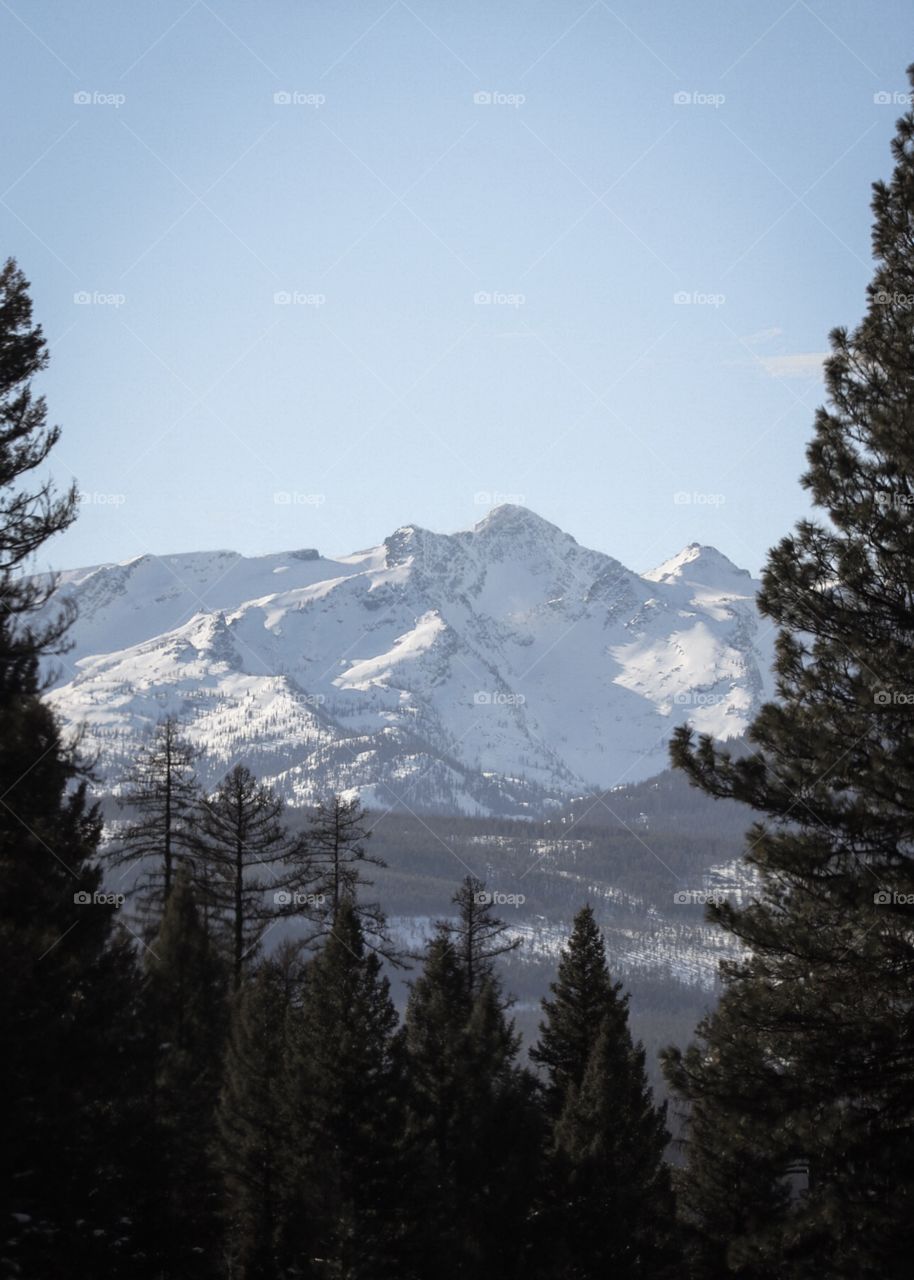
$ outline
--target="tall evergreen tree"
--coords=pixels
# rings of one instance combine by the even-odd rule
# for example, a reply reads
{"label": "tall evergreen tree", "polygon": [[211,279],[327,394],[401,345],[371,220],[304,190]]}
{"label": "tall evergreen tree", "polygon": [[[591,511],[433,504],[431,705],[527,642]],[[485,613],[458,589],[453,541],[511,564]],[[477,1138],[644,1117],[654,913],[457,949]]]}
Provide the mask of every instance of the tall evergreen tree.
{"label": "tall evergreen tree", "polygon": [[468,1278],[496,1273],[506,1277],[526,1277],[530,1271],[529,1210],[537,1182],[541,1132],[534,1076],[517,1063],[522,1038],[506,1015],[500,982],[494,976],[486,978],[474,998],[462,1045],[465,1058],[465,1075],[469,1087],[465,1100],[463,1145],[457,1161],[456,1211],[465,1228],[460,1254],[466,1262],[459,1274]]}
{"label": "tall evergreen tree", "polygon": [[201,802],[195,832],[195,876],[205,901],[223,927],[236,991],[240,985],[246,968],[251,968],[264,933],[279,919],[306,909],[297,903],[296,894],[308,898],[317,884],[308,859],[302,852],[302,841],[291,836],[282,821],[284,802],[268,787],[259,783],[248,768],[240,764],[233,767],[213,793]]}
{"label": "tall evergreen tree", "polygon": [[364,890],[373,888],[373,881],[366,876],[364,867],[386,868],[386,860],[369,852],[368,843],[371,832],[359,799],[347,800],[335,794],[328,800],[320,802],[310,817],[304,838],[304,845],[309,866],[315,870],[317,889],[324,904],[317,937],[331,932],[339,910],[344,903],[353,906],[359,919],[365,943],[396,967],[405,967],[406,957],[390,937],[384,912],[378,902],[366,899]]}
{"label": "tall evergreen tree", "polygon": [[549,1122],[548,1155],[537,1214],[537,1252],[542,1275],[581,1280],[610,1274],[624,1280],[678,1275],[673,1233],[674,1208],[669,1172],[663,1160],[666,1143],[665,1105],[656,1109],[646,1077],[644,1047],[633,1043],[628,1024],[628,997],[609,975],[603,939],[589,906],[579,911],[548,1000],[544,998],[540,1040],[530,1056],[546,1070],[544,1105]]}
{"label": "tall evergreen tree", "polygon": [[740,1008],[742,1000],[753,1000],[751,982],[745,986],[734,977],[713,1019],[704,1019],[697,1029],[704,1048],[684,1055],[667,1051],[665,1064],[681,1094],[690,1093],[687,1119],[686,1164],[674,1171],[681,1237],[691,1280],[721,1280],[735,1272],[749,1280],[771,1280],[780,1264],[764,1258],[764,1251],[753,1258],[755,1236],[765,1239],[773,1226],[783,1221],[800,1186],[796,1169],[786,1162],[779,1141],[770,1141],[759,1120],[788,1082],[779,1062],[768,1051],[762,1026],[753,1026]]}
{"label": "tall evergreen tree", "polygon": [[[724,904],[709,911],[750,953],[745,963],[728,966],[721,1010],[701,1027],[697,1046],[667,1055],[670,1080],[692,1109],[689,1222],[703,1242],[699,1264],[705,1272],[770,1277],[897,1277],[908,1273],[914,1241],[914,929],[914,702],[914,520],[914,110],[898,121],[892,179],[873,188],[875,271],[863,320],[853,332],[835,329],[825,372],[829,405],[818,410],[803,483],[828,522],[804,521],[770,553],[760,600],[761,611],[777,625],[777,701],[763,707],[750,730],[751,753],[740,759],[682,728],[673,742],[673,761],[707,792],[743,801],[765,817],[752,829],[745,859],[760,877],[756,900],[744,908]],[[709,1164],[708,1145],[715,1132],[729,1169],[742,1162],[749,1174],[724,1189]]]}
{"label": "tall evergreen tree", "polygon": [[411,986],[402,1036],[408,1069],[409,1097],[407,1140],[410,1148],[418,1152],[422,1163],[410,1200],[412,1219],[417,1225],[424,1258],[430,1272],[445,1279],[459,1273],[458,1251],[462,1248],[461,1225],[454,1210],[456,1170],[468,1137],[465,1124],[466,1064],[463,1053],[465,1034],[472,1006],[462,969],[449,937],[441,929],[429,942],[421,971]]}
{"label": "tall evergreen tree", "polygon": [[494,977],[486,980],[474,996],[469,989],[466,970],[448,933],[441,928],[428,944],[422,972],[412,985],[403,1033],[409,1076],[408,1142],[423,1154],[423,1166],[410,1204],[423,1228],[423,1257],[429,1273],[443,1278],[525,1274],[527,1263],[526,1217],[535,1180],[540,1134],[533,1078],[517,1066],[519,1038],[505,1015],[500,989]]}
{"label": "tall evergreen tree", "polygon": [[468,991],[472,997],[479,993],[487,982],[493,979],[495,970],[494,963],[498,957],[511,953],[520,946],[521,939],[507,940],[508,925],[494,914],[491,895],[486,889],[485,883],[475,876],[466,875],[451,900],[457,908],[457,920],[438,922],[438,927],[450,936],[463,969]]}
{"label": "tall evergreen tree", "polygon": [[188,868],[179,870],[158,932],[146,955],[148,977],[146,1015],[156,1036],[157,1052],[153,1099],[157,1137],[154,1168],[160,1185],[156,1220],[161,1233],[158,1259],[162,1277],[207,1277],[221,1274],[220,1185],[215,1156],[216,1115],[227,1026],[227,968],[197,909]]}
{"label": "tall evergreen tree", "polygon": [[53,713],[40,699],[39,658],[61,647],[70,613],[44,610],[54,579],[21,576],[45,541],[75,518],[76,491],[57,497],[51,484],[31,480],[58,438],[58,429],[47,427],[44,399],[34,395],[30,380],[47,365],[46,345],[40,327],[33,325],[28,283],[11,260],[0,270],[0,968],[5,976],[0,993],[0,1088],[6,1119],[0,1164],[0,1248],[7,1272],[58,1279],[78,1272],[100,1276],[145,1275],[140,1227],[133,1218],[139,1200],[135,1144],[143,1137],[144,1044],[137,1012],[140,984],[132,950],[115,926],[116,904],[102,895],[96,859],[101,827],[98,811],[87,802],[85,775],[72,744],[65,743]]}
{"label": "tall evergreen tree", "polygon": [[622,994],[622,982],[613,983],[610,977],[603,938],[590,906],[585,906],[576,914],[570,939],[560,958],[556,981],[550,984],[551,997],[541,1001],[545,1019],[541,1024],[539,1041],[531,1050],[531,1059],[546,1070],[546,1108],[553,1121],[559,1118],[571,1088],[580,1089],[593,1051],[604,1023],[609,1020],[617,1035],[622,1036],[626,1028],[628,996]]}
{"label": "tall evergreen tree", "polygon": [[307,967],[303,1005],[293,1025],[287,1110],[290,1158],[285,1167],[280,1258],[289,1275],[340,1277],[349,1280],[380,1280],[410,1277],[412,1248],[400,1210],[407,1196],[408,1168],[400,1157],[403,1122],[403,1081],[395,1034],[398,1020],[377,954],[366,948],[357,914],[351,904],[343,900],[331,936]]}
{"label": "tall evergreen tree", "polygon": [[285,1236],[283,1188],[285,1167],[291,1150],[286,1091],[289,1085],[289,1039],[294,1010],[301,1005],[302,967],[297,947],[287,945],[260,964],[254,976],[235,996],[223,1087],[219,1109],[219,1149],[226,1190],[225,1213],[230,1274],[241,1280],[280,1280],[280,1243]]}
{"label": "tall evergreen tree", "polygon": [[611,1274],[622,1280],[673,1280],[682,1274],[675,1238],[675,1208],[664,1154],[669,1135],[665,1127],[665,1107],[656,1109],[645,1072],[644,1049],[627,1035],[620,1037],[616,1019],[609,1014],[603,1019],[580,1086],[572,1085],[555,1127],[550,1176],[555,1180],[549,1195],[557,1209],[555,1246],[560,1263],[557,1273],[566,1280],[586,1280]]}
{"label": "tall evergreen tree", "polygon": [[322,872],[322,890],[327,898],[330,919],[334,920],[343,902],[357,900],[360,888],[372,888],[372,881],[365,877],[362,868],[366,866],[386,867],[385,860],[368,852],[367,844],[370,834],[359,799],[348,801],[338,794],[320,802],[311,816],[307,832],[307,844],[314,863]]}
{"label": "tall evergreen tree", "polygon": [[154,927],[158,927],[180,864],[193,848],[194,815],[200,801],[200,789],[193,769],[199,753],[182,735],[176,716],[168,716],[155,727],[148,741],[141,746],[136,759],[125,776],[121,804],[137,814],[126,826],[109,856],[113,866],[123,867],[141,861],[144,865],[137,887],[145,914]]}
{"label": "tall evergreen tree", "polygon": [[[78,496],[75,484],[64,494],[58,494],[50,480],[35,482],[32,474],[44,464],[60,436],[60,427],[48,425],[45,397],[34,394],[33,379],[48,366],[48,349],[41,327],[34,323],[29,283],[13,259],[8,259],[0,270],[0,624],[0,649],[9,679],[16,673],[28,681],[31,657],[57,651],[73,618],[72,610],[65,605],[54,611],[40,613],[55,588],[54,575],[19,574],[51,537],[69,527],[77,516]],[[25,669],[17,673],[17,662],[23,662]]]}

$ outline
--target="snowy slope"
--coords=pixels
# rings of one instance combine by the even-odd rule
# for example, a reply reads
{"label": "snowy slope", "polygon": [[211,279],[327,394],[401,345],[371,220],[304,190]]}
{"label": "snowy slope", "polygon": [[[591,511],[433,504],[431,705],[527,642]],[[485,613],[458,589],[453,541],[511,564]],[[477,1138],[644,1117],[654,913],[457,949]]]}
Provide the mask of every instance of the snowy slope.
{"label": "snowy slope", "polygon": [[367,804],[476,813],[539,814],[572,794],[645,778],[665,765],[669,732],[684,719],[721,737],[742,733],[770,686],[771,634],[754,607],[758,584],[714,549],[693,545],[649,574],[639,576],[608,555],[581,547],[572,537],[523,507],[501,506],[471,530],[445,536],[407,525],[370,550],[330,560],[308,550],[247,559],[226,551],[138,559],[65,573],[59,591],[74,596],[79,610],[74,640],[50,697],[68,724],[84,723],[112,783],[145,731],[168,711],[178,714],[217,772],[242,758],[294,801],[305,802],[330,789],[359,792]]}

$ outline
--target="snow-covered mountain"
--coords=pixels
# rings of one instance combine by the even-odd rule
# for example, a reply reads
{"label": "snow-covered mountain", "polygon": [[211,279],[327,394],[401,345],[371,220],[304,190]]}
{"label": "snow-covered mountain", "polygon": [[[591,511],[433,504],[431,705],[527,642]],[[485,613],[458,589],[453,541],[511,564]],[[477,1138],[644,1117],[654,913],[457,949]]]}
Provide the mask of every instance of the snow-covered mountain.
{"label": "snow-covered mountain", "polygon": [[685,719],[720,738],[741,734],[769,689],[773,636],[755,608],[757,582],[713,548],[694,545],[642,576],[607,555],[581,547],[573,537],[523,507],[498,506],[472,530],[442,536],[415,526],[402,526],[375,548],[330,560],[309,549],[247,559],[228,551],[142,557],[63,573],[59,590],[74,597],[80,613],[51,698],[66,722],[84,725],[112,784],[144,732],[167,712],[176,713],[207,755],[214,775],[241,758],[293,801],[304,803],[331,789],[357,793],[371,806],[491,814],[542,814],[571,795],[639,780],[664,768],[670,730]]}

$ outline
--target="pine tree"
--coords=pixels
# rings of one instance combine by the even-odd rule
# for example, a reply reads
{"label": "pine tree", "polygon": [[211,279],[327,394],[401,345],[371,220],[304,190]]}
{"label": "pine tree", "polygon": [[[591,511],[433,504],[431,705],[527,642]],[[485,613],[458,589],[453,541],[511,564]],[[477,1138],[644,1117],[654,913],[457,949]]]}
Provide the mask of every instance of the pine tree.
{"label": "pine tree", "polygon": [[456,1166],[467,1137],[465,1125],[466,1064],[463,1053],[466,1028],[472,1008],[463,971],[449,937],[440,929],[428,944],[421,972],[412,983],[402,1035],[408,1068],[409,1104],[407,1136],[410,1148],[421,1154],[422,1166],[410,1200],[411,1215],[419,1229],[428,1271],[443,1278],[458,1274],[458,1254],[462,1246],[460,1225],[454,1211]]}
{"label": "pine tree", "polygon": [[283,1223],[283,1176],[290,1149],[286,1094],[289,1083],[289,1040],[293,1011],[301,1004],[302,968],[297,947],[286,945],[272,958],[262,961],[252,979],[236,994],[218,1119],[220,1160],[226,1187],[225,1213],[228,1227],[228,1252],[232,1265],[231,1274],[241,1280],[279,1280],[279,1246],[286,1232]]}
{"label": "pine tree", "polygon": [[772,1280],[778,1268],[760,1257],[751,1263],[743,1242],[765,1232],[788,1213],[797,1180],[785,1163],[777,1141],[768,1142],[758,1120],[786,1083],[778,1062],[768,1055],[760,1029],[750,1027],[740,1008],[741,998],[752,999],[752,992],[734,980],[713,1019],[704,1019],[696,1031],[700,1039],[714,1046],[709,1052],[665,1053],[667,1071],[672,1071],[679,1093],[692,1095],[687,1114],[687,1141],[679,1143],[687,1152],[687,1165],[674,1171],[677,1204],[681,1222],[680,1233],[691,1280],[721,1280],[732,1273],[728,1261],[731,1254],[739,1274],[754,1280]]}
{"label": "pine tree", "polygon": [[541,1023],[539,1043],[531,1049],[530,1058],[546,1071],[545,1107],[553,1121],[558,1120],[571,1088],[580,1089],[599,1034],[606,1020],[610,1019],[618,1036],[622,1036],[626,1027],[628,997],[622,995],[622,984],[610,980],[603,938],[590,906],[585,906],[575,916],[571,937],[560,958],[556,981],[550,984],[552,999],[543,999],[542,1006],[546,1019]]}
{"label": "pine tree", "polygon": [[192,848],[194,817],[201,798],[194,768],[199,752],[182,736],[176,716],[168,716],[156,726],[149,740],[140,747],[137,758],[124,778],[125,789],[119,801],[138,815],[127,824],[109,857],[112,866],[131,866],[139,860],[146,865],[137,886],[145,916],[154,931],[160,922],[179,867]]}
{"label": "pine tree", "polygon": [[[724,904],[709,911],[750,953],[746,962],[726,967],[727,987],[718,1013],[702,1026],[697,1046],[667,1055],[670,1080],[692,1110],[689,1224],[702,1240],[701,1265],[759,1277],[897,1277],[908,1273],[914,1237],[914,1022],[911,1018],[914,922],[914,719],[912,709],[914,627],[914,111],[898,121],[892,181],[873,187],[875,272],[864,318],[855,331],[834,330],[825,371],[829,405],[818,410],[803,483],[828,522],[804,521],[770,553],[760,600],[761,611],[777,625],[777,701],[762,708],[749,733],[751,752],[740,759],[682,728],[673,742],[673,760],[705,791],[745,802],[765,817],[752,830],[745,860],[759,875],[757,900],[744,908]],[[707,1148],[715,1131],[728,1169],[743,1163],[748,1175],[723,1189],[709,1164]]]}
{"label": "pine tree", "polygon": [[412,1242],[406,1237],[400,1208],[405,1201],[409,1170],[400,1157],[403,1122],[403,1081],[395,1035],[398,1020],[378,956],[366,947],[354,906],[344,900],[330,937],[307,967],[303,1005],[292,1031],[288,1117],[290,1158],[284,1171],[284,1232],[279,1256],[291,1275],[339,1276],[352,1280],[408,1279]]}
{"label": "pine tree", "polygon": [[[34,395],[31,380],[48,366],[47,344],[40,326],[33,324],[29,283],[13,259],[8,259],[0,272],[0,623],[0,649],[8,681],[18,674],[27,684],[31,676],[29,661],[37,655],[58,652],[74,614],[65,604],[55,611],[44,610],[56,585],[53,575],[20,575],[17,571],[29,564],[48,540],[74,523],[79,499],[75,485],[59,496],[50,480],[30,486],[31,474],[44,464],[60,436],[60,427],[48,427],[45,397]],[[8,691],[5,680],[0,694]]]}
{"label": "pine tree", "polygon": [[553,1203],[557,1202],[559,1274],[569,1280],[612,1274],[622,1280],[681,1276],[681,1265],[675,1248],[675,1210],[668,1167],[663,1163],[666,1145],[665,1108],[656,1108],[646,1077],[644,1050],[627,1036],[620,1038],[616,1019],[608,1015],[603,1019],[580,1087],[572,1085],[555,1128],[551,1173],[557,1184],[551,1188]]}
{"label": "pine tree", "polygon": [[628,997],[609,975],[603,939],[589,906],[578,911],[569,942],[562,955],[551,999],[543,999],[544,1018],[539,1042],[530,1057],[546,1069],[544,1109],[548,1118],[547,1159],[537,1216],[537,1254],[544,1275],[577,1280],[611,1274],[625,1280],[677,1275],[673,1236],[674,1205],[664,1155],[666,1145],[665,1106],[656,1108],[646,1079],[644,1047],[633,1043],[628,1024]]}
{"label": "pine tree", "polygon": [[507,924],[495,915],[492,908],[492,896],[487,890],[483,881],[472,875],[467,875],[451,899],[458,911],[456,921],[438,921],[438,928],[446,932],[451,938],[463,969],[468,991],[474,997],[495,974],[494,962],[498,957],[511,953],[520,946],[521,939],[506,940]]}
{"label": "pine tree", "polygon": [[54,579],[22,577],[36,551],[75,517],[76,491],[57,497],[49,481],[30,488],[31,473],[45,461],[60,432],[46,426],[45,400],[32,394],[31,379],[47,365],[47,350],[40,328],[32,324],[28,284],[12,260],[0,271],[0,970],[5,975],[0,994],[0,1088],[6,1119],[0,1162],[0,1248],[7,1272],[56,1280],[78,1273],[108,1277],[145,1274],[141,1225],[132,1219],[140,1199],[136,1144],[144,1138],[145,1046],[137,1013],[140,984],[132,948],[115,925],[117,904],[102,892],[96,860],[102,824],[97,809],[87,802],[85,775],[73,745],[64,742],[54,714],[42,701],[39,659],[62,647],[70,611],[45,609]]}
{"label": "pine tree", "polygon": [[323,890],[328,900],[330,919],[335,919],[343,902],[357,900],[359,888],[372,886],[372,882],[363,876],[362,865],[372,865],[383,868],[387,864],[379,856],[370,854],[366,847],[370,833],[366,825],[365,817],[358,799],[347,801],[338,794],[325,801],[321,801],[310,818],[307,835],[308,848],[315,863],[323,873]]}
{"label": "pine tree", "polygon": [[507,1016],[499,981],[488,976],[475,996],[463,1043],[468,1091],[462,1152],[457,1167],[457,1213],[465,1227],[462,1251],[467,1264],[460,1274],[468,1277],[495,1273],[507,1277],[527,1277],[530,1267],[529,1208],[537,1182],[541,1136],[534,1077],[516,1063],[522,1039]]}
{"label": "pine tree", "polygon": [[220,1275],[220,1185],[215,1158],[216,1114],[227,1025],[227,969],[197,909],[188,868],[179,870],[158,933],[146,954],[148,980],[146,1014],[158,1046],[152,1103],[157,1127],[156,1170],[160,1181],[157,1223],[161,1233],[158,1260],[162,1275],[185,1278]]}
{"label": "pine tree", "polygon": [[309,864],[316,871],[318,891],[323,901],[323,916],[316,936],[327,935],[331,930],[341,907],[345,902],[355,907],[366,945],[397,967],[405,967],[406,956],[394,943],[387,930],[385,914],[377,901],[366,901],[362,891],[375,887],[362,868],[369,866],[387,868],[384,859],[367,851],[367,843],[371,833],[359,799],[346,800],[338,794],[328,800],[320,802],[310,817],[304,838]]}
{"label": "pine tree", "polygon": [[423,1153],[423,1164],[411,1202],[413,1215],[423,1228],[423,1257],[429,1273],[446,1278],[494,1274],[509,1276],[525,1273],[527,1205],[535,1183],[539,1129],[533,1078],[516,1065],[520,1039],[505,1016],[500,989],[495,979],[488,979],[474,997],[469,990],[466,971],[447,931],[440,929],[428,944],[422,971],[411,987],[403,1035],[408,1067],[410,1108],[407,1135],[412,1148]]}
{"label": "pine tree", "polygon": [[248,768],[236,764],[213,793],[201,802],[195,834],[195,875],[207,908],[211,909],[224,930],[236,991],[240,985],[246,968],[251,968],[264,934],[278,920],[297,913],[320,910],[319,886],[300,841],[291,837],[282,821],[284,802],[268,787],[259,783]]}

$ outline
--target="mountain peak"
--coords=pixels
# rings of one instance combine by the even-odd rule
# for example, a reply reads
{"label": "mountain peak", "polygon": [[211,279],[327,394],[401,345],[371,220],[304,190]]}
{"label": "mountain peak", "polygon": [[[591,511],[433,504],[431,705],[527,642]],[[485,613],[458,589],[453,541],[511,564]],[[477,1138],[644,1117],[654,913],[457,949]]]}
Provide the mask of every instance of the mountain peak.
{"label": "mountain peak", "polygon": [[554,537],[557,534],[574,541],[571,537],[555,525],[525,506],[509,503],[505,503],[493,507],[482,520],[475,524],[472,531],[476,535],[507,534],[516,534],[520,533]]}
{"label": "mountain peak", "polygon": [[736,565],[725,555],[713,546],[692,542],[676,555],[642,575],[646,580],[661,583],[671,583],[680,582],[705,587],[733,586],[736,579],[743,587],[752,582],[750,572]]}
{"label": "mountain peak", "polygon": [[451,561],[458,547],[468,550],[474,545],[487,554],[492,553],[499,559],[507,556],[512,559],[515,553],[529,554],[532,549],[538,557],[546,545],[559,549],[575,548],[579,545],[572,536],[526,507],[509,502],[494,507],[470,529],[451,534],[437,534],[415,523],[402,525],[386,538],[383,545],[386,565],[391,568],[404,564],[410,559],[419,561],[425,569],[443,557],[445,562]]}

